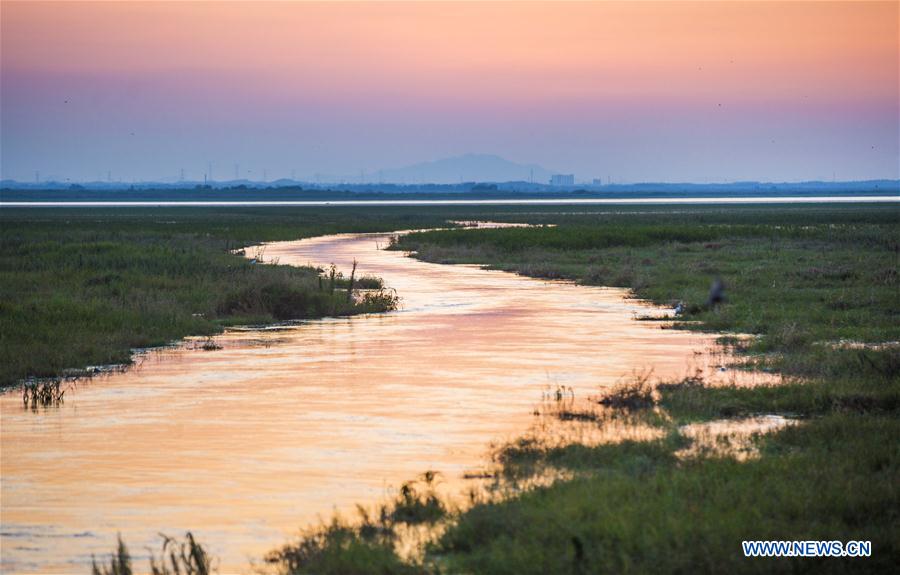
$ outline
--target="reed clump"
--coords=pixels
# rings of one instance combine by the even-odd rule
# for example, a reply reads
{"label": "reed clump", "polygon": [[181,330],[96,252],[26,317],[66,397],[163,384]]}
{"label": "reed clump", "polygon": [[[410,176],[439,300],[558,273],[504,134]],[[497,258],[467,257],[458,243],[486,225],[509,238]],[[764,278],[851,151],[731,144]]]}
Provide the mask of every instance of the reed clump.
{"label": "reed clump", "polygon": [[23,386],[23,402],[25,407],[33,409],[40,407],[47,407],[58,406],[62,404],[67,390],[62,388],[62,380],[58,378],[49,379],[26,382]]}
{"label": "reed clump", "polygon": [[631,410],[648,408],[654,406],[654,390],[651,381],[652,372],[646,371],[634,375],[631,379],[620,383],[596,401],[601,405],[612,408]]}
{"label": "reed clump", "polygon": [[[187,532],[183,540],[160,534],[163,541],[158,555],[151,550],[149,562],[151,575],[211,575],[215,572],[213,560],[204,546],[198,543],[191,532]],[[92,575],[133,575],[132,558],[122,538],[118,536],[116,550],[110,554],[108,561],[97,561],[96,557],[92,557]]]}
{"label": "reed clump", "polygon": [[433,523],[442,519],[448,514],[448,506],[439,495],[435,488],[438,475],[435,471],[427,471],[418,480],[405,482],[401,487],[398,497],[394,500],[390,513],[391,519],[397,522],[411,524]]}
{"label": "reed clump", "polygon": [[159,557],[152,553],[150,559],[151,575],[210,575],[213,571],[213,561],[206,549],[196,541],[192,533],[187,532],[183,541],[161,534],[163,541]]}
{"label": "reed clump", "polygon": [[92,557],[92,575],[132,575],[132,560],[127,548],[120,535],[118,536],[116,550],[110,554],[108,563],[102,562],[98,563],[95,557]]}

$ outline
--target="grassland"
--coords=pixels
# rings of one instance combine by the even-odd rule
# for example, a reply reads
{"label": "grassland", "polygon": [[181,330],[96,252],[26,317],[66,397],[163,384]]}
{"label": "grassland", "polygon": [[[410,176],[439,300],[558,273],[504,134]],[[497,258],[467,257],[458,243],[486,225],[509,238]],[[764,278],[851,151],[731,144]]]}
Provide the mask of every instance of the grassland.
{"label": "grassland", "polygon": [[[758,336],[748,343],[723,338],[757,369],[776,370],[789,376],[784,385],[753,388],[711,387],[694,380],[659,385],[653,399],[637,401],[627,395],[593,406],[575,418],[590,421],[594,409],[606,414],[594,424],[625,418],[662,428],[662,439],[590,446],[537,435],[502,446],[494,456],[501,475],[520,481],[552,469],[569,474],[549,485],[486,497],[452,518],[420,559],[402,562],[390,546],[375,546],[370,536],[361,531],[344,540],[325,540],[329,550],[303,564],[282,564],[284,573],[341,573],[359,562],[364,553],[378,552],[380,566],[395,561],[412,572],[468,573],[847,572],[888,573],[900,563],[900,351],[900,293],[897,274],[900,237],[898,206],[789,207],[784,208],[693,208],[654,213],[626,210],[615,213],[493,213],[492,218],[558,225],[554,228],[438,231],[405,236],[396,247],[415,251],[418,258],[445,263],[476,263],[529,275],[632,288],[637,295],[668,305],[682,302],[681,328],[751,333]],[[756,414],[785,414],[802,422],[752,439],[760,456],[742,462],[714,451],[686,458],[677,454],[690,443],[680,427],[690,422],[736,418]],[[741,540],[869,540],[874,547],[870,558],[744,558]],[[705,304],[710,284],[718,276],[726,285],[727,302],[716,307]]]}
{"label": "grassland", "polygon": [[[900,349],[870,345],[900,340],[899,228],[897,207],[701,211],[643,217],[612,215],[553,228],[434,232],[405,237],[399,246],[430,260],[485,264],[538,277],[562,277],[585,283],[630,287],[639,295],[665,305],[683,301],[682,328],[753,333],[760,337],[739,348],[756,366],[800,377],[785,385],[752,389],[708,387],[694,382],[664,387],[659,403],[671,419],[666,440],[599,446],[551,446],[525,456],[579,472],[579,478],[471,509],[434,546],[431,554],[452,571],[504,573],[577,572],[707,572],[886,571],[900,559]],[[681,461],[673,455],[685,438],[677,435],[677,425],[689,421],[738,416],[757,413],[779,413],[808,418],[804,423],[759,439],[762,457],[745,463],[714,456]],[[870,539],[875,547],[871,559],[744,559],[739,544],[744,540]],[[707,291],[715,276],[725,281],[727,300],[722,306],[706,306]],[[507,460],[511,466],[524,455],[513,452]]]}
{"label": "grassland", "polygon": [[[203,260],[222,258],[224,267],[237,263],[227,250],[254,242],[338,231],[370,231],[438,226],[447,219],[486,219],[556,225],[546,228],[438,231],[406,235],[396,247],[417,252],[417,257],[443,263],[477,263],[538,277],[570,279],[582,283],[630,287],[638,295],[666,305],[682,303],[681,328],[756,334],[750,342],[723,338],[755,368],[786,373],[787,384],[759,388],[711,387],[695,380],[658,386],[651,401],[614,401],[590,407],[608,415],[588,424],[604,425],[610,416],[661,427],[661,439],[594,446],[561,443],[553,437],[524,439],[499,448],[496,455],[499,476],[519,482],[551,469],[565,474],[550,485],[521,490],[511,487],[477,499],[466,511],[456,512],[420,487],[355,522],[335,521],[307,531],[304,537],[271,553],[273,568],[284,573],[486,573],[889,572],[900,563],[900,333],[900,205],[844,206],[576,208],[568,207],[492,207],[371,210],[364,217],[340,210],[231,212],[159,211],[3,213],[3,306],[13,306],[39,288],[36,282],[16,284],[35,244],[59,242],[63,231],[85,244],[95,235],[118,244],[129,237],[197,246]],[[790,415],[802,423],[754,439],[761,457],[741,462],[714,452],[686,458],[677,455],[691,441],[680,431],[685,423],[766,413]],[[872,558],[745,559],[739,543],[743,540],[871,540]],[[405,558],[396,552],[401,525],[435,522],[444,529],[419,557]],[[710,284],[718,276],[726,285],[726,302],[715,307],[705,304]],[[110,273],[103,262],[95,261],[89,274]],[[206,300],[214,311],[230,290]],[[197,325],[216,329],[225,318],[215,317]],[[4,346],[18,332],[2,328]],[[187,305],[172,318],[198,311]],[[165,301],[182,297],[172,290]]]}
{"label": "grassland", "polygon": [[[350,303],[340,290],[332,290],[329,280],[320,288],[317,270],[279,265],[255,265],[231,251],[261,241],[300,238],[335,232],[384,231],[406,227],[413,223],[434,224],[444,221],[402,212],[368,215],[339,210],[330,211],[171,209],[113,209],[99,210],[21,209],[3,208],[0,212],[0,388],[30,376],[54,376],[93,365],[128,363],[132,349],[163,345],[188,335],[209,335],[230,324],[255,323],[382,311],[392,304],[386,298]],[[373,287],[370,278],[363,287]],[[336,287],[345,288],[346,279]]]}
{"label": "grassland", "polygon": [[[681,318],[689,329],[765,334],[756,351],[783,350],[815,341],[849,340],[876,343],[896,337],[900,311],[898,257],[900,210],[892,207],[858,208],[739,208],[721,211],[687,209],[671,214],[608,214],[527,218],[533,223],[559,223],[557,227],[438,231],[404,236],[397,247],[417,252],[417,258],[442,263],[477,263],[534,277],[570,279],[584,284],[631,287],[639,297],[669,306],[682,301],[687,309]],[[714,309],[704,306],[713,278],[720,277],[725,281],[728,304]]]}

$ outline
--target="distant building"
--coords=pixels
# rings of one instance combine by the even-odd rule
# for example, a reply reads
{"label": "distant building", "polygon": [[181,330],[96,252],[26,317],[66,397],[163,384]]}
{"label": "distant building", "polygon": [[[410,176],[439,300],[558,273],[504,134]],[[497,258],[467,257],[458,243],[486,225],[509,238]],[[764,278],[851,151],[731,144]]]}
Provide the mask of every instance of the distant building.
{"label": "distant building", "polygon": [[600,186],[603,185],[603,181],[602,178],[594,178],[592,181],[592,185],[596,186]]}
{"label": "distant building", "polygon": [[555,174],[551,176],[550,183],[552,185],[559,186],[574,185],[575,181],[574,178],[574,174]]}

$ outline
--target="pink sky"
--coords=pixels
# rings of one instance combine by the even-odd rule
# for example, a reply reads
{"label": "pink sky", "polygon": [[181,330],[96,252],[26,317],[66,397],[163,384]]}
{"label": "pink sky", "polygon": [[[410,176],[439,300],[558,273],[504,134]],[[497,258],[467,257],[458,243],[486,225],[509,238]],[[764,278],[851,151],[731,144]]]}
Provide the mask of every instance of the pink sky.
{"label": "pink sky", "polygon": [[414,3],[247,3],[243,2],[57,3],[2,2],[2,177],[33,180],[34,172],[76,180],[105,178],[109,169],[122,179],[174,178],[183,167],[189,177],[200,178],[211,161],[218,176],[232,177],[237,162],[244,177],[271,177],[356,174],[469,152],[495,153],[519,162],[533,162],[586,179],[611,174],[620,181],[845,179],[898,177],[898,50],[898,2],[790,3],[786,2]]}

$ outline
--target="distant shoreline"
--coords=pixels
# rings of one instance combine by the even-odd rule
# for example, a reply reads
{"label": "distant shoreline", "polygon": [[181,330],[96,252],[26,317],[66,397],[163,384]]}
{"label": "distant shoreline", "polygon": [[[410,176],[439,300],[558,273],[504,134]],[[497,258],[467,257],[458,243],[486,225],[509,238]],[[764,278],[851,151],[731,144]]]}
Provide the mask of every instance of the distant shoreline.
{"label": "distant shoreline", "polygon": [[174,187],[160,186],[92,188],[76,186],[64,188],[19,187],[0,185],[0,205],[29,205],[40,203],[82,205],[119,204],[168,205],[172,203],[199,202],[203,204],[268,205],[354,205],[358,203],[392,205],[428,205],[432,202],[443,202],[447,205],[471,205],[515,203],[533,204],[550,203],[637,203],[660,202],[693,203],[701,200],[713,203],[733,202],[732,198],[753,198],[755,202],[771,203],[770,197],[792,202],[800,198],[852,198],[900,197],[900,181],[872,181],[865,182],[824,184],[811,182],[803,184],[734,184],[726,186],[697,184],[668,185],[664,184],[616,185],[600,188],[554,188],[550,186],[521,187],[519,183],[403,186],[387,185],[383,186],[347,185],[331,187],[304,187],[300,185],[260,187],[207,185]]}
{"label": "distant shoreline", "polygon": [[351,200],[269,200],[247,201],[208,200],[110,201],[0,201],[0,207],[41,208],[67,207],[216,207],[359,206],[430,206],[453,205],[606,205],[725,204],[783,204],[836,203],[900,203],[900,195],[859,195],[855,196],[780,196],[672,197],[616,198],[573,198],[455,199]]}

